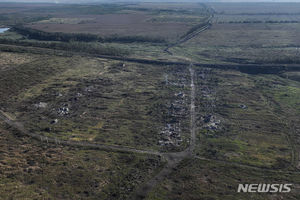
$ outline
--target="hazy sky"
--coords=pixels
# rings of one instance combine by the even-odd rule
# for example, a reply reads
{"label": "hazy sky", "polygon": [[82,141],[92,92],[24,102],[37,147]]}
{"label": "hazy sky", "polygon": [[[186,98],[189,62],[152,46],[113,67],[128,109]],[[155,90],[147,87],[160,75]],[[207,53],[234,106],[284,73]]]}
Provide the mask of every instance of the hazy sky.
{"label": "hazy sky", "polygon": [[82,3],[87,2],[85,3],[98,2],[142,2],[300,2],[300,0],[0,0],[0,2],[40,2],[59,3]]}

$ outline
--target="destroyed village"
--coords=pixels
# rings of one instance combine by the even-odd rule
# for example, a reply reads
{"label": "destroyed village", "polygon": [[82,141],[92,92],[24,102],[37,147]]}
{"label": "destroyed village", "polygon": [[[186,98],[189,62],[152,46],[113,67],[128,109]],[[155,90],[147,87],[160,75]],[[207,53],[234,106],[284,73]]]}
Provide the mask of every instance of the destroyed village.
{"label": "destroyed village", "polygon": [[0,200],[300,200],[300,0],[81,0],[0,0]]}

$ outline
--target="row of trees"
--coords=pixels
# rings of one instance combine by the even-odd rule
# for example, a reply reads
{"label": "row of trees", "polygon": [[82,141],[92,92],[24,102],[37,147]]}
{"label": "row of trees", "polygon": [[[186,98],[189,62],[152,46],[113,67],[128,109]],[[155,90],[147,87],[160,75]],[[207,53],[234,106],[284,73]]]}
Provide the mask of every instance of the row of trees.
{"label": "row of trees", "polygon": [[217,22],[220,24],[228,23],[231,24],[246,23],[299,23],[299,21],[295,20],[280,20],[282,21],[272,20],[263,21],[257,20],[247,20],[243,21],[237,21],[221,22]]}
{"label": "row of trees", "polygon": [[61,50],[77,52],[93,54],[105,55],[116,56],[124,56],[129,54],[129,52],[125,50],[117,48],[111,47],[111,46],[89,43],[73,41],[67,43],[61,42],[49,42],[29,41],[14,40],[8,39],[0,39],[0,44],[4,44],[17,45],[29,47],[49,48],[50,49]]}
{"label": "row of trees", "polygon": [[160,38],[154,38],[142,36],[121,36],[115,35],[104,38],[100,36],[94,34],[80,33],[73,33],[51,32],[47,32],[30,28],[22,26],[15,26],[12,30],[30,39],[42,40],[45,41],[54,41],[69,42],[73,41],[84,42],[120,42],[124,43],[143,42],[159,43],[163,43],[167,42],[164,39]]}

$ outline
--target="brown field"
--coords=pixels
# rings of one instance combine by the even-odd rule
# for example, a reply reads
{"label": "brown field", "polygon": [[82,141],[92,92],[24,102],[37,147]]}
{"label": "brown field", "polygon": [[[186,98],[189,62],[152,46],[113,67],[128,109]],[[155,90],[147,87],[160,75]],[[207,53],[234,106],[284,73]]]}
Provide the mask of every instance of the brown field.
{"label": "brown field", "polygon": [[[83,23],[74,24],[58,23],[37,23],[29,25],[29,27],[45,31],[54,32],[66,32],[89,33],[98,34],[104,36],[112,35],[116,34],[124,36],[137,35],[157,37],[161,37],[162,36],[169,39],[173,39],[185,33],[191,26],[191,25],[184,23],[161,23],[163,22],[157,23],[150,22],[150,20],[153,16],[144,14],[136,13],[131,13],[127,14],[111,14],[99,15],[77,16],[75,17],[80,18],[84,21],[85,18],[93,18],[93,20],[88,20]],[[65,16],[66,20],[70,17]]]}
{"label": "brown field", "polygon": [[97,34],[101,36],[109,36],[113,35],[126,36],[145,36],[153,38],[162,38],[170,41],[174,41],[184,34],[190,29],[204,20],[207,15],[207,8],[202,4],[170,4],[166,3],[161,5],[150,3],[138,3],[136,4],[116,4],[113,6],[107,4],[99,5],[89,5],[85,6],[81,5],[46,4],[42,6],[20,6],[8,4],[1,4],[4,6],[0,10],[0,16],[2,13],[0,20],[0,24],[8,25],[12,24],[21,23],[26,26],[48,32],[83,33]]}
{"label": "brown field", "polygon": [[186,2],[171,2],[173,3],[167,2],[156,3],[154,2],[141,2],[141,3],[129,5],[128,7],[133,8],[140,8],[157,9],[180,9],[184,10],[188,9],[191,10],[198,9],[202,7],[202,5],[198,3]]}
{"label": "brown field", "polygon": [[295,14],[295,13],[299,14],[300,12],[300,8],[299,3],[279,3],[281,4],[275,3],[229,3],[231,4],[225,3],[208,3],[217,13],[234,14],[243,14],[247,13],[252,14],[273,13],[280,13]]}
{"label": "brown field", "polygon": [[279,21],[291,21],[299,23],[300,19],[300,3],[288,3],[277,5],[279,4],[267,3],[253,3],[243,4],[235,3],[231,4],[217,3],[212,3],[211,6],[215,11],[215,17],[213,21],[216,23],[241,23],[245,21],[251,22],[256,21],[262,22]]}
{"label": "brown field", "polygon": [[299,40],[300,29],[298,24],[290,24],[286,25],[274,24],[225,24],[227,25],[219,24],[214,24],[210,30],[204,32],[194,39],[186,43],[186,45],[196,41],[203,46],[215,46],[248,47],[254,46],[259,47],[285,46],[292,45],[300,45],[300,38]]}
{"label": "brown field", "polygon": [[275,21],[297,21],[298,24],[300,20],[300,15],[285,15],[267,14],[260,15],[246,14],[239,15],[223,14],[217,14],[213,21],[216,23],[241,23],[244,21],[258,21],[262,22]]}

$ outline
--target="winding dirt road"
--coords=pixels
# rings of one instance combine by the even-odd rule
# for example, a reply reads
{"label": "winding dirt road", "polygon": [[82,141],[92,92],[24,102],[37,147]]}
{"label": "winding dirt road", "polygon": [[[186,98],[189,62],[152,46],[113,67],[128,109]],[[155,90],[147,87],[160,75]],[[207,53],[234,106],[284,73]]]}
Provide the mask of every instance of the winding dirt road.
{"label": "winding dirt road", "polygon": [[10,126],[13,127],[23,134],[31,137],[39,141],[46,143],[52,143],[58,145],[75,146],[108,151],[123,152],[137,153],[153,155],[160,156],[166,163],[160,172],[159,172],[152,178],[141,185],[133,194],[130,199],[139,200],[145,199],[149,193],[153,190],[153,188],[166,178],[173,170],[173,169],[177,167],[179,163],[185,159],[192,158],[208,161],[212,161],[219,162],[227,164],[232,164],[241,167],[253,169],[269,171],[276,172],[284,172],[279,169],[275,169],[275,170],[246,165],[235,163],[229,161],[225,161],[202,158],[194,155],[194,151],[196,143],[196,122],[195,99],[196,87],[194,83],[195,72],[193,68],[193,64],[190,64],[189,68],[190,76],[191,83],[190,84],[191,89],[190,98],[190,140],[189,147],[183,151],[179,152],[169,153],[164,153],[156,151],[138,149],[127,147],[110,145],[90,143],[86,142],[78,142],[72,141],[60,140],[54,137],[47,137],[34,133],[29,132],[24,128],[23,124],[11,117],[11,115],[0,110],[0,119]]}
{"label": "winding dirt road", "polygon": [[150,191],[160,182],[167,176],[171,173],[174,168],[184,159],[193,156],[193,152],[195,147],[195,130],[196,132],[195,121],[196,117],[195,110],[195,95],[194,72],[193,66],[194,65],[190,64],[189,68],[191,79],[191,97],[190,110],[190,134],[191,132],[190,140],[190,144],[188,148],[182,152],[166,153],[156,152],[158,151],[143,150],[132,148],[120,146],[107,145],[103,144],[97,144],[85,142],[78,142],[63,140],[58,139],[54,137],[47,137],[34,133],[29,132],[24,128],[23,124],[10,117],[11,116],[0,109],[0,119],[12,127],[16,128],[21,133],[25,135],[29,136],[42,142],[53,143],[59,145],[86,147],[96,149],[109,151],[124,152],[138,153],[154,155],[161,156],[166,163],[163,169],[151,179],[143,184],[137,191],[133,194],[132,199],[140,200],[145,198]]}
{"label": "winding dirt road", "polygon": [[23,124],[19,122],[12,119],[2,111],[0,109],[0,119],[4,121],[7,124],[16,129],[21,133],[25,135],[29,136],[42,142],[58,144],[57,145],[73,146],[82,147],[86,147],[94,149],[105,150],[119,152],[128,152],[135,153],[148,154],[162,156],[162,153],[154,151],[147,150],[143,150],[127,147],[111,145],[99,144],[84,142],[79,142],[63,140],[58,139],[54,137],[48,137],[38,134],[29,132],[24,128]]}

